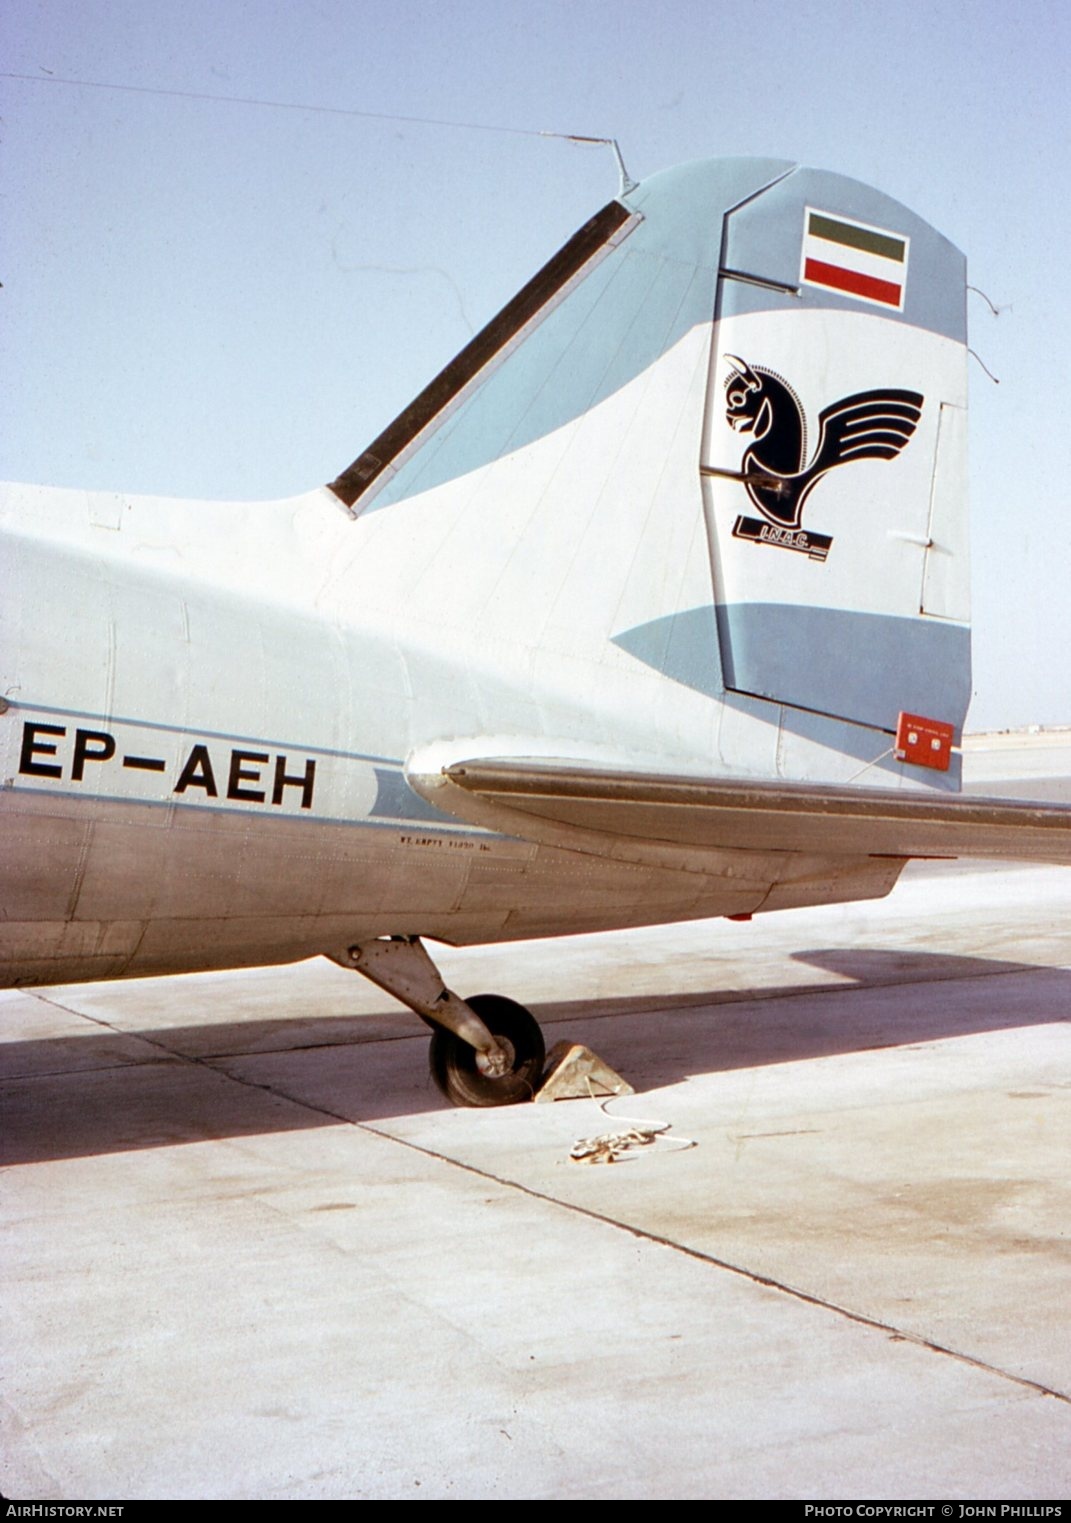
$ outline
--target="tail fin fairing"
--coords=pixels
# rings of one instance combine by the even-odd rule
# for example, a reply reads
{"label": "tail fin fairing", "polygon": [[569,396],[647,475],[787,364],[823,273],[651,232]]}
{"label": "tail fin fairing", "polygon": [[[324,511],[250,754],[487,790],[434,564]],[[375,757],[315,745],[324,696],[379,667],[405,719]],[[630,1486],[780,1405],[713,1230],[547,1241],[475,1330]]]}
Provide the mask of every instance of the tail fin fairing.
{"label": "tail fin fairing", "polygon": [[419,440],[441,423],[479,374],[489,369],[562,297],[566,290],[627,234],[636,219],[619,201],[613,201],[592,217],[544,267],[332,484],[331,489],[349,508],[361,497],[369,496],[384,473],[394,474]]}
{"label": "tail fin fairing", "polygon": [[697,163],[655,177],[593,217],[330,487],[349,507],[387,506],[526,446],[597,406],[599,402],[653,365],[690,328],[711,321],[724,212],[792,168],[789,163],[740,159]]}

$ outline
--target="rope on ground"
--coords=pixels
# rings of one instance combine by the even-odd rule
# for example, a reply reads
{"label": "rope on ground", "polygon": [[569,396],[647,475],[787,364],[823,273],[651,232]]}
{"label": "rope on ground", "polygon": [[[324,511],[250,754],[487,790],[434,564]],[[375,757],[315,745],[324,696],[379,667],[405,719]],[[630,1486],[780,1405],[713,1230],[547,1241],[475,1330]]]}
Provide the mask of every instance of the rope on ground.
{"label": "rope on ground", "polygon": [[685,1151],[698,1145],[693,1139],[669,1138],[665,1135],[671,1128],[670,1122],[611,1116],[606,1107],[614,1097],[609,1097],[600,1103],[595,1096],[589,1077],[587,1081],[590,1098],[604,1116],[629,1123],[623,1130],[602,1133],[577,1140],[570,1151],[570,1160],[587,1164],[612,1163],[631,1160],[658,1152]]}

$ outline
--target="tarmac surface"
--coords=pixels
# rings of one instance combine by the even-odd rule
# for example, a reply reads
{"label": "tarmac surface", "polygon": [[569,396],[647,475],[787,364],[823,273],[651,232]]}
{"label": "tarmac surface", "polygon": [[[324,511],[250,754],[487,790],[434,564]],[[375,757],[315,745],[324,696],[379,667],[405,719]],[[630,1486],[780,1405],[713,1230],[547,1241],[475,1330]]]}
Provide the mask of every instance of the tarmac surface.
{"label": "tarmac surface", "polygon": [[[549,1038],[585,1041],[637,1088],[600,1111],[590,1099],[481,1112],[449,1109],[427,1079],[425,1027],[366,981],[324,962],[240,972],[4,993],[3,1010],[4,1398],[0,1490],[5,1498],[541,1498],[1060,1499],[1071,1493],[1071,1063],[1071,869],[964,864],[910,867],[889,899],[869,903],[436,954],[448,983],[464,995],[490,988],[531,1005]],[[1008,771],[1040,782],[1033,796],[1066,797],[1069,754],[996,742],[974,767],[975,788]],[[670,1124],[662,1139],[612,1167],[572,1162],[572,1143],[638,1119]]]}

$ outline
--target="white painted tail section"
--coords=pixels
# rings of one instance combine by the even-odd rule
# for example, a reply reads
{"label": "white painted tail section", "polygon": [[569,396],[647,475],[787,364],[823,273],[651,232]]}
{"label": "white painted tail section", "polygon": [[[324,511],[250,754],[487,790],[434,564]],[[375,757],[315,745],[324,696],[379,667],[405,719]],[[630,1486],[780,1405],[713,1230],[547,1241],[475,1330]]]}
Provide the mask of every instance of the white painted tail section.
{"label": "white painted tail section", "polygon": [[[409,635],[431,609],[438,642],[464,656],[475,688],[498,690],[486,704],[482,733],[550,738],[567,749],[640,752],[703,768],[798,777],[855,775],[858,761],[886,758],[902,709],[961,727],[970,691],[966,583],[964,260],[942,237],[896,202],[845,178],[768,161],[718,161],[661,174],[597,216],[333,486],[357,515],[363,562],[377,569],[361,596],[378,621],[404,606]],[[516,693],[527,693],[530,713],[518,723]]]}

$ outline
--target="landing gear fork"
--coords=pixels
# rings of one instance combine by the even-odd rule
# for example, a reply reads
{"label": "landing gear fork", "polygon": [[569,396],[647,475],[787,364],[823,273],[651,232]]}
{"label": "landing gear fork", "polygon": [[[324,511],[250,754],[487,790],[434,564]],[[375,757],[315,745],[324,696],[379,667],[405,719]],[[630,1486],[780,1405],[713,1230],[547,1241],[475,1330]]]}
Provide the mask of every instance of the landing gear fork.
{"label": "landing gear fork", "polygon": [[543,1037],[537,1022],[524,1007],[496,995],[479,995],[466,1002],[446,988],[431,957],[417,936],[374,939],[348,948],[347,963],[415,1011],[434,1029],[430,1052],[431,1073],[438,1087],[455,1105],[490,1106],[515,1103],[533,1097],[540,1081],[545,1055]]}

